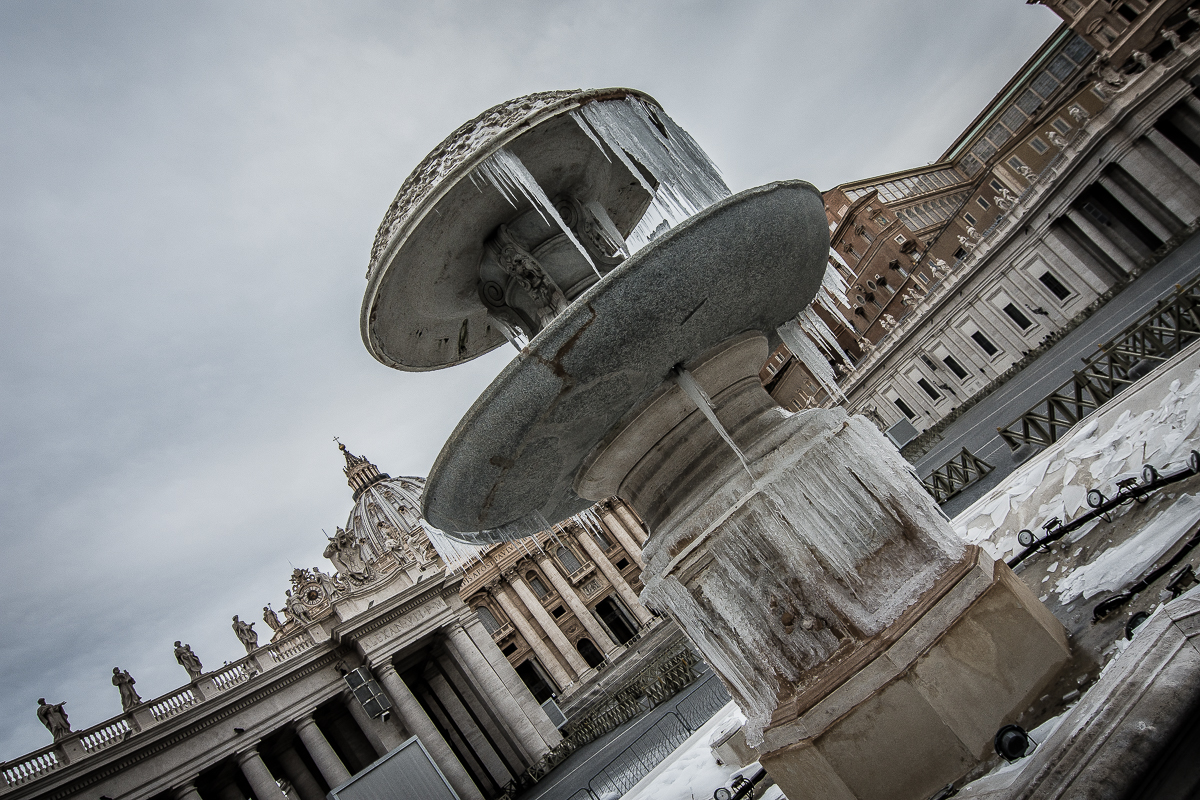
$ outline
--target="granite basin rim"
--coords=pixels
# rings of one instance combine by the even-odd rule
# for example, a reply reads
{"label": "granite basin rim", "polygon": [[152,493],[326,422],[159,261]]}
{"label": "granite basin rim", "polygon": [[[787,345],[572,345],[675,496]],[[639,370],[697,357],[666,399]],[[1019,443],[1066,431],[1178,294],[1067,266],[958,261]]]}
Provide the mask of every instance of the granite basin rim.
{"label": "granite basin rim", "polygon": [[[530,535],[592,505],[573,491],[575,474],[601,439],[668,379],[675,364],[687,363],[721,341],[749,331],[770,332],[809,304],[821,285],[828,256],[827,222],[820,191],[805,181],[781,181],[743,191],[713,205],[653,241],[587,291],[545,329],[494,380],[459,423],[430,470],[421,510],[432,525],[463,541],[483,544],[514,535]],[[504,536],[491,530],[508,524]]]}

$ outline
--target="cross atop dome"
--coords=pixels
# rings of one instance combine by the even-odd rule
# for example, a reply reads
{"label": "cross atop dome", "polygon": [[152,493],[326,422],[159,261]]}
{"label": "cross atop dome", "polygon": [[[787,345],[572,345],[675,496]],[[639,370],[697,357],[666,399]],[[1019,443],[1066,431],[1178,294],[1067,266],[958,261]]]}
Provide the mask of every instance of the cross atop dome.
{"label": "cross atop dome", "polygon": [[377,467],[364,456],[357,456],[350,452],[337,436],[334,440],[345,457],[346,465],[343,470],[347,478],[348,484],[354,491],[353,497],[356,501],[368,487],[380,481],[390,478],[388,474],[380,472]]}

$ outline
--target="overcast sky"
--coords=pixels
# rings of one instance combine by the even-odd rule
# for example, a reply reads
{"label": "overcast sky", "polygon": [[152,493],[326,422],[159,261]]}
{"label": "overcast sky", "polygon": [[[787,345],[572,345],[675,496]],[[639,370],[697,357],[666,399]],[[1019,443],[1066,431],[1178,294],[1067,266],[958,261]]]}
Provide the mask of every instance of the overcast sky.
{"label": "overcast sky", "polygon": [[357,323],[369,250],[378,223],[404,177],[450,130],[495,103],[537,90],[631,85],[651,94],[708,150],[735,191],[776,179],[804,178],[822,187],[933,161],[1058,24],[1057,16],[1021,0],[637,2],[78,2],[7,0],[0,5],[0,531],[1,535],[0,760],[50,743],[35,715],[37,697],[64,702],[76,730],[93,725],[121,711],[111,667],[131,670],[143,699],[161,695],[187,680],[171,654],[174,639],[189,641],[208,668],[245,654],[229,626],[233,613],[257,621],[266,601],[279,608],[292,566],[324,565],[322,532],[344,524],[351,505],[333,435],[393,475],[423,475],[460,416],[510,356],[502,350],[453,370],[407,375],[375,363],[361,345]]}

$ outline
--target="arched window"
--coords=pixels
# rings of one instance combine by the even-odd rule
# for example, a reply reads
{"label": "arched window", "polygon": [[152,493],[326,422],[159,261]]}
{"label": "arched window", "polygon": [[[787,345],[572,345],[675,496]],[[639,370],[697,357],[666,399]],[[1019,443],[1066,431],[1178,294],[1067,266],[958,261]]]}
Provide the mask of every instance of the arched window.
{"label": "arched window", "polygon": [[526,579],[535,592],[539,599],[544,599],[549,593],[548,589],[542,581],[537,573],[532,571],[527,574]]}
{"label": "arched window", "polygon": [[496,633],[501,628],[500,624],[490,609],[485,606],[480,606],[475,609],[477,617],[490,634]]}
{"label": "arched window", "polygon": [[574,553],[564,546],[560,546],[556,552],[556,556],[568,574],[573,574],[581,569],[582,565]]}

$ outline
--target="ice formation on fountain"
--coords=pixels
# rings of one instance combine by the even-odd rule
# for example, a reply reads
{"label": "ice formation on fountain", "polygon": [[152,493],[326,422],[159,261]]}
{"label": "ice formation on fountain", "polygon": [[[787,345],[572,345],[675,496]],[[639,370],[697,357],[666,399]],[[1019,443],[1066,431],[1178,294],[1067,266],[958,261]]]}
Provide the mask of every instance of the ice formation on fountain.
{"label": "ice formation on fountain", "polygon": [[[808,370],[817,380],[831,397],[846,399],[837,383],[829,359],[839,359],[846,364],[851,364],[850,359],[838,343],[834,334],[811,306],[804,309],[793,319],[778,328],[777,332],[789,350]],[[835,319],[846,321],[841,309],[849,306],[846,297],[847,285],[838,271],[831,265],[827,265],[820,288],[814,300]]]}
{"label": "ice formation on fountain", "polygon": [[752,480],[756,476],[751,472],[747,459],[717,416],[711,399],[689,371],[681,367],[677,367],[674,374],[675,381],[721,437],[733,451]]}
{"label": "ice formation on fountain", "polygon": [[[660,563],[648,565],[643,599],[658,608],[668,608],[699,645],[710,665],[724,678],[748,718],[747,739],[756,743],[780,702],[804,692],[830,666],[891,624],[964,554],[964,543],[955,536],[931,499],[909,497],[911,478],[898,452],[878,449],[878,432],[867,422],[836,409],[798,412],[809,419],[794,440],[803,450],[775,466],[769,455],[755,465],[763,475],[712,528],[721,527],[729,533],[708,538],[688,525],[661,531],[655,553],[679,552],[679,560],[701,540],[710,558],[702,575],[683,584]],[[874,454],[867,462],[860,457],[865,451]]]}
{"label": "ice formation on fountain", "polygon": [[[628,250],[636,251],[649,242],[663,222],[672,227],[713,203],[731,195],[716,166],[690,135],[676,124],[664,111],[654,108],[639,98],[628,96],[621,100],[587,103],[570,114],[603,153],[614,155],[654,198],[649,208],[628,238]],[[657,189],[648,182],[638,164],[648,170],[658,184]]]}
{"label": "ice formation on fountain", "polygon": [[477,166],[470,176],[473,182],[482,191],[479,182],[480,177],[497,190],[517,209],[516,195],[523,195],[541,215],[546,222],[550,223],[549,215],[587,261],[598,277],[602,277],[592,259],[533,176],[518,157],[506,148],[502,147]]}

